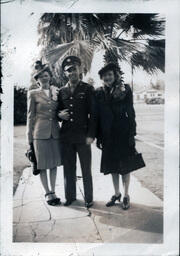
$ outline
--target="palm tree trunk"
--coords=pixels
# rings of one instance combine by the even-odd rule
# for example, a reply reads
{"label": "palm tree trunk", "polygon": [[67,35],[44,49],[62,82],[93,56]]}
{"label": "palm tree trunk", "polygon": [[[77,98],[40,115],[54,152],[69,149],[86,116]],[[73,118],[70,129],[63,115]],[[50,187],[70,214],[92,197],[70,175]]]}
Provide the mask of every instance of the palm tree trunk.
{"label": "palm tree trunk", "polygon": [[132,95],[133,97],[134,87],[134,83],[133,79],[134,73],[134,68],[132,63],[131,66],[131,85],[132,91]]}
{"label": "palm tree trunk", "polygon": [[[133,98],[134,86],[134,81],[133,80],[134,76],[133,78],[134,74],[134,67],[132,63],[131,64],[131,71],[132,79],[131,83],[132,89],[132,96]],[[135,29],[133,28],[134,33],[135,33]],[[134,42],[135,44],[135,40],[133,40]],[[134,39],[134,38],[133,37],[133,39]]]}

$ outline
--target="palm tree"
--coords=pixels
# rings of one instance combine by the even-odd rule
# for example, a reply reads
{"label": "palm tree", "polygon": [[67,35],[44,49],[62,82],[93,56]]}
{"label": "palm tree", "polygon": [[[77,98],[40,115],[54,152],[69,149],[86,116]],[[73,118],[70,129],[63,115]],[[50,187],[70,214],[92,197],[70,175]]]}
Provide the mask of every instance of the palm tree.
{"label": "palm tree", "polygon": [[165,70],[164,62],[165,58],[165,41],[161,39],[162,40],[149,40],[147,45],[145,46],[144,51],[140,52],[138,52],[132,55],[131,61],[134,67],[141,67],[146,71],[149,73],[153,73],[159,70],[161,70],[163,73]]}
{"label": "palm tree", "polygon": [[38,44],[42,46],[42,50],[41,54],[43,59],[50,62],[51,65],[56,77],[60,77],[62,73],[59,65],[65,56],[71,54],[82,57],[83,67],[82,73],[85,73],[90,70],[94,52],[98,49],[105,49],[104,62],[109,62],[114,61],[116,62],[124,60],[132,64],[133,69],[140,66],[149,73],[153,73],[160,69],[160,70],[164,71],[164,20],[156,14],[72,14],[74,13],[66,14],[46,13],[41,16],[39,23],[38,30],[40,36],[39,39]]}

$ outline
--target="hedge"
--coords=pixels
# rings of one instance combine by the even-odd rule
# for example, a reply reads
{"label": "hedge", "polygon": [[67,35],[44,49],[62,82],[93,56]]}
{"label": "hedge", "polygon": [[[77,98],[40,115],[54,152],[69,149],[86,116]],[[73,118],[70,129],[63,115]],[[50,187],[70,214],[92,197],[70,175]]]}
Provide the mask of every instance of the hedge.
{"label": "hedge", "polygon": [[27,90],[26,88],[14,87],[14,125],[24,125],[26,124],[27,112]]}

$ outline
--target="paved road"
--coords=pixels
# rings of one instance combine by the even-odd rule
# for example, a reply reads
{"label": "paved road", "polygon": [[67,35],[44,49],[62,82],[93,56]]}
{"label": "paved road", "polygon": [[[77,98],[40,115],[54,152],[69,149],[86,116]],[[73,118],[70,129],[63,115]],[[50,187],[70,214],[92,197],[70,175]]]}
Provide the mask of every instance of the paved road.
{"label": "paved road", "polygon": [[164,105],[149,105],[145,104],[141,103],[143,104],[134,104],[136,112],[137,130],[138,135],[144,139],[144,141],[153,143],[162,147],[164,146]]}
{"label": "paved road", "polygon": [[146,163],[146,168],[141,169],[134,173],[134,174],[142,184],[156,194],[159,198],[163,199],[163,162],[164,152],[163,148],[164,144],[164,105],[155,105],[139,104],[135,104],[136,115],[137,127],[137,147],[138,151],[142,153]]}

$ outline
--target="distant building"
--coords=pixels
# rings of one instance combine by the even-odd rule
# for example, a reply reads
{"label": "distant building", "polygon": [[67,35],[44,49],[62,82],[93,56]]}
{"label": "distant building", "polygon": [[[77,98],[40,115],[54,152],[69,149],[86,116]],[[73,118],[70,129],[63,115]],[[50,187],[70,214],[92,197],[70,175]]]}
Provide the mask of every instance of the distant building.
{"label": "distant building", "polygon": [[137,91],[139,92],[134,92],[133,95],[134,102],[144,102],[146,98],[146,92],[144,91]]}
{"label": "distant building", "polygon": [[164,99],[164,91],[153,89],[147,89],[149,90],[138,91],[133,93],[133,96],[134,102],[145,102],[147,98],[148,99],[159,98]]}
{"label": "distant building", "polygon": [[154,89],[150,89],[146,91],[146,95],[145,99],[160,98],[164,99],[164,92],[159,90]]}

